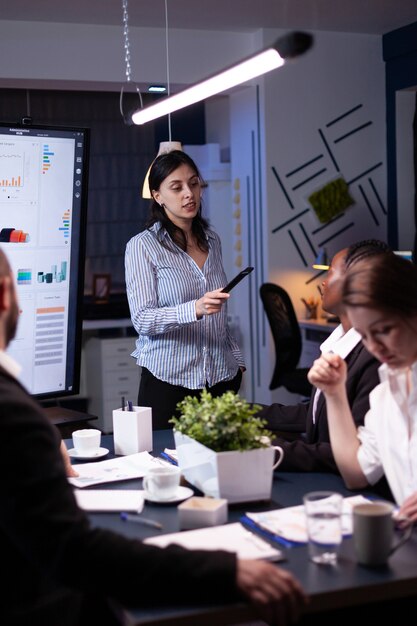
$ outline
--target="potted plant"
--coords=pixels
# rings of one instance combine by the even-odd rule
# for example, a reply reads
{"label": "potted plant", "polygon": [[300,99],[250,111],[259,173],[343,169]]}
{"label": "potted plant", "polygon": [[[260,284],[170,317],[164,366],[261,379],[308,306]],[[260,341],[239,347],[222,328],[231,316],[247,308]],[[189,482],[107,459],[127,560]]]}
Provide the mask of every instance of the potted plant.
{"label": "potted plant", "polygon": [[[174,434],[179,466],[186,480],[209,496],[226,499],[231,503],[270,499],[272,486],[273,470],[281,462],[283,455],[282,449],[276,446],[271,446],[270,438],[272,433],[265,428],[266,421],[256,416],[261,406],[253,405],[230,390],[221,396],[214,397],[204,389],[199,398],[189,396],[177,404],[182,416],[170,420],[174,426]],[[279,454],[278,460],[274,463],[277,450]]]}

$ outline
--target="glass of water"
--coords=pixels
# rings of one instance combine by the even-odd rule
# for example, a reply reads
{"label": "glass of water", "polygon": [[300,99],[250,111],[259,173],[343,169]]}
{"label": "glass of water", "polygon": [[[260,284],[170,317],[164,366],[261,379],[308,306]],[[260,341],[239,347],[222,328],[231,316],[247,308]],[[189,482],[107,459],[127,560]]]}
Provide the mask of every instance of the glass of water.
{"label": "glass of water", "polygon": [[341,495],[337,493],[329,491],[308,492],[303,498],[307,527],[309,556],[312,561],[319,564],[334,565],[337,561],[338,550],[342,540],[342,507],[343,499]]}

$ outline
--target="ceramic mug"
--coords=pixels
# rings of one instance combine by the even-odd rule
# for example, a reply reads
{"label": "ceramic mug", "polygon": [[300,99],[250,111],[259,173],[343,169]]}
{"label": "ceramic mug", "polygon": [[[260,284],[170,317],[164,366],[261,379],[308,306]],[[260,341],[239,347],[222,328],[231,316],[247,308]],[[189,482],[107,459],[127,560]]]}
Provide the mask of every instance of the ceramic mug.
{"label": "ceramic mug", "polygon": [[99,450],[101,441],[101,431],[97,429],[81,429],[73,432],[72,435],[73,445],[78,455],[91,456]]}
{"label": "ceramic mug", "polygon": [[274,463],[272,467],[272,470],[274,470],[279,466],[282,461],[284,457],[284,451],[282,447],[276,445],[272,445],[271,442],[270,438],[266,436],[262,436],[261,438],[261,442],[266,446],[268,446],[273,449],[278,453],[278,458]]}
{"label": "ceramic mug", "polygon": [[371,566],[385,565],[390,555],[402,545],[410,538],[412,531],[412,524],[410,524],[402,530],[402,537],[394,544],[394,536],[395,522],[393,515],[395,508],[391,503],[382,501],[383,502],[373,502],[357,505],[353,508],[353,536],[354,546],[358,562],[364,565]]}
{"label": "ceramic mug", "polygon": [[282,461],[284,457],[284,451],[282,447],[275,445],[272,446],[272,448],[277,451],[278,455],[278,458],[273,465],[272,469],[274,470],[279,466]]}
{"label": "ceramic mug", "polygon": [[153,499],[163,501],[174,497],[178,490],[180,483],[181,471],[179,467],[173,466],[156,466],[150,468],[143,479],[143,488]]}

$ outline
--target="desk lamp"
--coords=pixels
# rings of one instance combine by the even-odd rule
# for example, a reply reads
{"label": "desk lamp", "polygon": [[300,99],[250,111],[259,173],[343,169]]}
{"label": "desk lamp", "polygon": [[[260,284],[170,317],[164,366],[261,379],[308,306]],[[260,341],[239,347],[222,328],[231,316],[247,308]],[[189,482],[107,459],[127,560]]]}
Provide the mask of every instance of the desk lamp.
{"label": "desk lamp", "polygon": [[318,252],[317,256],[312,266],[315,269],[324,270],[328,270],[330,266],[329,259],[326,248],[320,248]]}

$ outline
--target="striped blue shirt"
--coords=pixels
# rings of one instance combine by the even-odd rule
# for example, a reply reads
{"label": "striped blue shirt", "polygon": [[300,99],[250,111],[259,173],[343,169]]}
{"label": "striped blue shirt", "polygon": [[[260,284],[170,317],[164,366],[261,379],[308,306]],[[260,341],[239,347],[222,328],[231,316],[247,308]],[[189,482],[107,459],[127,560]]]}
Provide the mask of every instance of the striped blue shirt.
{"label": "striped blue shirt", "polygon": [[[209,251],[202,270],[189,255],[174,244],[166,231],[158,222],[151,228],[136,235],[127,243],[125,255],[125,270],[127,294],[133,326],[138,334],[136,349],[131,355],[137,359],[137,364],[146,367],[154,376],[163,381],[190,389],[201,389],[208,383],[209,387],[221,381],[232,379],[244,362],[240,349],[230,333],[227,323],[227,304],[223,305],[220,313],[196,318],[195,302],[205,293],[224,286],[227,282],[222,263],[220,239],[215,232],[206,231]],[[157,235],[162,236],[170,249],[165,248],[158,240]]]}

